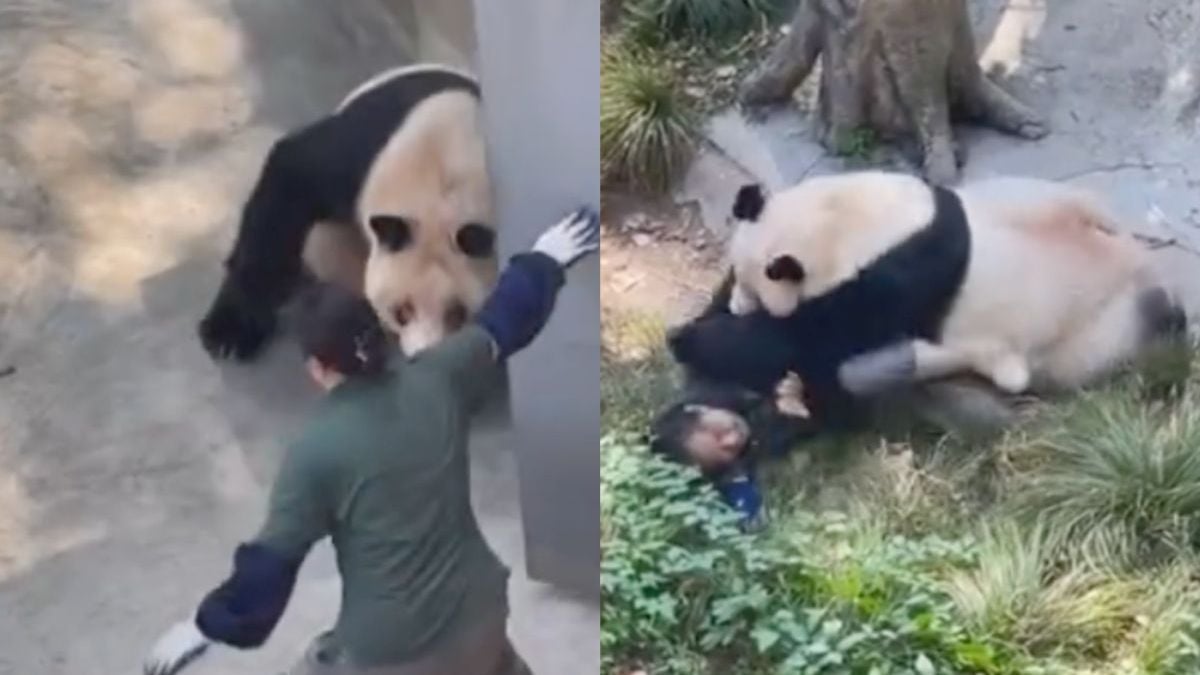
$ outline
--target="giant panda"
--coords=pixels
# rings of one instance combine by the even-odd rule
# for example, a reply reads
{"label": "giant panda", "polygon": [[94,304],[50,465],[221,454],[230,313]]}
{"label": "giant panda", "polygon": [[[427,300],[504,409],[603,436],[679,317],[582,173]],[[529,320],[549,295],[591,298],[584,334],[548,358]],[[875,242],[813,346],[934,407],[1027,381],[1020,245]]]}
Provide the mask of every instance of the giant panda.
{"label": "giant panda", "polygon": [[[941,316],[935,342],[941,358],[988,376],[1002,391],[1045,393],[1075,389],[1092,383],[1159,343],[1186,335],[1186,315],[1155,273],[1144,248],[1128,235],[1095,195],[1064,183],[1031,178],[1001,177],[977,180],[952,190],[961,202],[970,232],[966,274]],[[785,317],[865,270],[910,237],[926,229],[935,211],[935,192],[921,180],[898,172],[864,171],[811,178],[762,200],[758,209],[742,209],[728,249],[735,280],[729,309],[742,316],[760,308],[773,317]],[[887,307],[855,307],[847,311],[887,311]],[[938,262],[932,259],[911,261],[918,267]],[[747,185],[741,193],[762,189]]]}
{"label": "giant panda", "polygon": [[204,348],[215,358],[254,359],[276,330],[277,313],[307,274],[346,285],[365,295],[406,354],[416,354],[464,324],[482,303],[498,275],[490,186],[482,127],[480,89],[475,77],[444,65],[420,64],[385,71],[358,86],[330,114],[275,141],[244,208],[221,288],[197,329]]}
{"label": "giant panda", "polygon": [[[769,394],[789,372],[802,380],[804,401],[820,427],[840,426],[857,418],[859,401],[915,379],[952,375],[972,367],[970,360],[947,352],[938,343],[941,320],[953,303],[967,271],[971,238],[964,210],[955,194],[941,187],[931,187],[935,206],[926,227],[920,228],[858,272],[817,297],[798,304],[783,318],[761,310],[739,315],[729,311],[737,277],[731,269],[703,313],[669,332],[667,344],[676,361],[684,367],[686,397],[693,381]],[[735,218],[753,220],[760,215],[765,201],[760,187],[752,185],[740,189],[733,208]],[[767,273],[775,277],[782,272],[777,268]]]}

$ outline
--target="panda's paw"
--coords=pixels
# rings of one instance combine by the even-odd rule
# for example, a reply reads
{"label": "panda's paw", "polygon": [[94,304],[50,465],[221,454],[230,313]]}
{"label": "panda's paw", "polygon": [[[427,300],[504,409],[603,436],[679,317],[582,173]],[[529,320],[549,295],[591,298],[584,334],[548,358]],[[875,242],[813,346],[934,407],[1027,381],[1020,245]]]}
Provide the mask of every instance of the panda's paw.
{"label": "panda's paw", "polygon": [[214,359],[234,359],[240,361],[247,361],[253,359],[260,352],[275,330],[275,315],[270,312],[255,311],[235,302],[220,297],[209,312],[199,324],[198,333],[204,348]]}
{"label": "panda's paw", "polygon": [[992,371],[992,379],[994,384],[1003,391],[1010,394],[1018,394],[1024,392],[1030,385],[1031,375],[1027,365],[1023,359],[1014,355],[1006,357],[996,364]]}

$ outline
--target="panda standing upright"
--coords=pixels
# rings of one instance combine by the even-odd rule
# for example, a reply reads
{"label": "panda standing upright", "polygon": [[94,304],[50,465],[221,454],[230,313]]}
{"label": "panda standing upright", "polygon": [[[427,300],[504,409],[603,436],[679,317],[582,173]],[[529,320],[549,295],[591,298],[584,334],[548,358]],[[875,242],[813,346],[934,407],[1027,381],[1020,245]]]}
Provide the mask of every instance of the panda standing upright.
{"label": "panda standing upright", "polygon": [[384,325],[397,335],[402,350],[411,356],[463,325],[474,314],[495,282],[498,268],[478,82],[472,76],[445,66],[425,64],[386,71],[357,87],[332,113],[279,139],[271,148],[257,182],[245,204],[233,249],[225,262],[226,276],[214,302],[197,329],[204,347],[214,358],[254,359],[275,332],[278,311],[294,292],[307,266],[319,277],[348,285],[368,298]]}

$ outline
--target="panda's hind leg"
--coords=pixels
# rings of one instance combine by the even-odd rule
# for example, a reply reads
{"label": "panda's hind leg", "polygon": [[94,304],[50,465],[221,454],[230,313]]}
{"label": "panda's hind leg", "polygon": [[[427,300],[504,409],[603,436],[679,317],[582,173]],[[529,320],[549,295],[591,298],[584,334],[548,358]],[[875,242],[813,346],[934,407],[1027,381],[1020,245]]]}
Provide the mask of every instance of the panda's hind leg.
{"label": "panda's hind leg", "polygon": [[1069,390],[1093,384],[1131,362],[1149,341],[1150,328],[1158,319],[1149,319],[1146,313],[1153,311],[1154,300],[1146,300],[1146,291],[1135,287],[1128,287],[1115,294],[1092,314],[1090,318],[1052,348],[1037,369],[1037,388],[1051,390]]}
{"label": "panda's hind leg", "polygon": [[979,340],[970,342],[936,343],[916,340],[917,376],[918,380],[930,380],[972,373],[990,379],[995,386],[1004,392],[1012,394],[1022,393],[1028,388],[1031,378],[1029,364],[1023,356],[996,340]]}
{"label": "panda's hind leg", "polygon": [[993,341],[946,345],[918,339],[854,356],[839,367],[839,380],[847,390],[860,396],[871,395],[920,382],[964,375],[971,373],[990,379],[996,387],[1007,393],[1021,393],[1028,387],[1030,379],[1028,363],[1022,356]]}

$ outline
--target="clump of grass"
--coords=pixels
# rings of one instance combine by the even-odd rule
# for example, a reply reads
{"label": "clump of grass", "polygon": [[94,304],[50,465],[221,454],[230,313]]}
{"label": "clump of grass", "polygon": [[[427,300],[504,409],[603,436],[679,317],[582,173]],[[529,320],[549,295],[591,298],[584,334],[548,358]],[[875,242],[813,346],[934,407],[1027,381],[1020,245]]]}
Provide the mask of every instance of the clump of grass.
{"label": "clump of grass", "polygon": [[974,569],[955,573],[947,581],[947,588],[959,611],[973,629],[1008,641],[1031,653],[1044,655],[1066,651],[1080,657],[1103,657],[1104,648],[1119,643],[1122,633],[1131,625],[1136,612],[1137,587],[1135,583],[1117,577],[1104,567],[1073,560],[1064,561],[1057,558],[1062,542],[1055,533],[1040,525],[1024,528],[1013,521],[1004,520],[984,525],[980,531],[978,563]]}
{"label": "clump of grass", "polygon": [[1015,511],[1029,520],[1040,519],[1083,545],[1095,534],[1117,530],[1127,532],[1135,539],[1143,553],[1159,555],[1193,547],[1200,539],[1200,420],[1200,401],[1189,391],[1173,406],[1149,405],[1126,386],[1117,386],[1086,395],[1048,416],[1045,434],[1027,449],[1036,456],[1029,472],[1018,479],[1013,496]]}
{"label": "clump of grass", "polygon": [[672,398],[678,387],[672,360],[665,344],[665,329],[662,322],[652,317],[626,313],[606,315],[603,322],[601,370],[601,412],[603,428],[642,432],[647,429],[654,415]]}
{"label": "clump of grass", "polygon": [[868,510],[885,523],[890,531],[911,535],[943,534],[956,531],[975,508],[967,496],[970,492],[970,484],[981,472],[988,455],[982,452],[970,452],[963,448],[952,446],[946,437],[929,448],[917,448],[907,443],[881,443],[851,471],[853,495],[862,510]]}
{"label": "clump of grass", "polygon": [[844,132],[835,139],[835,146],[836,154],[845,158],[861,161],[867,161],[872,159],[879,147],[879,140],[874,130],[867,127],[861,127]]}
{"label": "clump of grass", "polygon": [[1133,666],[1133,672],[1149,674],[1200,672],[1200,580],[1193,579],[1199,560],[1185,559],[1170,566],[1164,570],[1156,570],[1149,588],[1142,596],[1142,609],[1136,618],[1137,628],[1130,651],[1125,661]]}
{"label": "clump of grass", "polygon": [[784,18],[795,0],[630,0],[625,4],[629,29],[642,43],[653,44],[673,39],[684,39],[708,41],[722,41]]}
{"label": "clump of grass", "polygon": [[634,48],[610,41],[602,52],[600,105],[601,165],[604,182],[652,193],[665,192],[682,174],[693,156],[700,133],[700,117],[678,83],[675,73],[668,67],[645,58]]}

